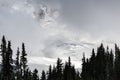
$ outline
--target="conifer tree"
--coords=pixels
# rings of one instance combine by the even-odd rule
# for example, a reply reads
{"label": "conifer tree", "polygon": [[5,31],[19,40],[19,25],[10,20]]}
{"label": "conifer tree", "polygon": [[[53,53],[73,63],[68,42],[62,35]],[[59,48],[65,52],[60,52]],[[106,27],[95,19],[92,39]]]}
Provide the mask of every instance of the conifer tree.
{"label": "conifer tree", "polygon": [[52,68],[50,64],[49,69],[47,79],[48,80],[52,80]]}
{"label": "conifer tree", "polygon": [[16,56],[16,59],[15,64],[17,69],[21,68],[20,67],[20,53],[19,48],[18,48]]}
{"label": "conifer tree", "polygon": [[68,60],[69,61],[65,63],[65,66],[63,70],[63,80],[73,80],[73,75],[74,77],[72,69],[73,66],[71,66],[71,58],[69,56]]}
{"label": "conifer tree", "polygon": [[114,57],[112,49],[110,52],[109,59],[109,78],[107,79],[112,80],[114,79]]}
{"label": "conifer tree", "polygon": [[7,48],[6,45],[6,41],[5,36],[3,36],[1,46],[1,50],[2,62],[2,71],[1,69],[2,73],[1,71],[2,76],[1,74],[2,80],[5,80],[5,77],[7,74],[5,66],[6,68],[6,52]]}
{"label": "conifer tree", "polygon": [[22,76],[21,77],[20,68],[20,52],[18,47],[17,51],[15,63],[16,69],[16,79],[19,80],[20,80]]}
{"label": "conifer tree", "polygon": [[[38,70],[36,68],[33,72],[33,80],[39,80],[38,74]],[[41,79],[44,80],[46,79]]]}
{"label": "conifer tree", "polygon": [[57,70],[55,66],[53,66],[52,74],[51,77],[52,75],[52,80],[57,80]]}
{"label": "conifer tree", "polygon": [[[96,63],[96,76],[98,80],[102,80],[100,79],[105,80],[107,74],[106,73],[106,58],[105,49],[102,43],[99,48],[97,50]],[[100,68],[100,66],[101,66],[101,67]]]}
{"label": "conifer tree", "polygon": [[42,72],[41,79],[39,80],[46,80],[46,75],[44,69]]}
{"label": "conifer tree", "polygon": [[115,78],[116,80],[120,80],[120,75],[119,77],[120,73],[120,50],[118,46],[117,45],[116,43],[115,46]]}
{"label": "conifer tree", "polygon": [[68,63],[66,61],[65,66],[63,70],[63,80],[68,80]]}
{"label": "conifer tree", "polygon": [[57,80],[62,80],[62,66],[63,64],[61,59],[59,58],[58,57],[56,69],[57,71]]}
{"label": "conifer tree", "polygon": [[6,46],[6,41],[4,35],[2,39],[1,49],[2,63],[2,71],[1,69],[2,73],[2,76],[1,74],[2,80],[12,80],[13,78],[13,69],[12,65],[13,61],[12,63],[13,59],[12,61],[12,54],[11,43],[12,42],[8,41],[8,46]]}
{"label": "conifer tree", "polygon": [[22,44],[22,52],[20,61],[21,69],[21,74],[24,80],[26,80],[27,76],[26,72],[27,68],[28,64],[27,66],[27,56],[26,58],[27,55],[25,50],[25,46],[23,42]]}
{"label": "conifer tree", "polygon": [[9,40],[8,43],[6,55],[6,62],[5,60],[6,64],[6,65],[5,69],[6,67],[7,77],[6,75],[7,80],[13,80],[14,79],[13,75],[14,77],[13,70],[13,65],[12,67],[13,62],[12,55],[11,42]]}
{"label": "conifer tree", "polygon": [[87,70],[86,61],[85,54],[83,52],[82,64],[82,69],[81,76],[83,80],[87,80],[86,77],[87,79],[86,73],[87,75]]}

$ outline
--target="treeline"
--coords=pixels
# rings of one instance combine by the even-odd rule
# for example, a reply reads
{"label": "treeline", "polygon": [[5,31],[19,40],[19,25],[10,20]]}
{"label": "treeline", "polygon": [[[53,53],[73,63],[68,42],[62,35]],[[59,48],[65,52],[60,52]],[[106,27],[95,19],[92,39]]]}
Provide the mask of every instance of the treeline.
{"label": "treeline", "polygon": [[28,65],[27,62],[27,54],[26,52],[24,43],[22,43],[21,52],[19,48],[18,47],[16,53],[16,57],[17,58],[13,59],[13,51],[11,48],[11,43],[10,41],[6,41],[5,37],[3,36],[1,43],[0,50],[1,56],[0,73],[0,80],[120,80],[120,51],[119,47],[115,44],[115,49],[114,51],[109,49],[109,47],[105,48],[104,47],[102,43],[100,46],[99,48],[98,46],[96,53],[94,49],[92,50],[92,54],[90,58],[86,58],[84,53],[83,55],[82,66],[81,72],[80,72],[76,70],[74,65],[72,65],[70,57],[68,58],[68,62],[67,60],[64,64],[60,58],[57,59],[56,65],[52,66],[50,64],[48,71],[44,71],[44,69],[39,77],[38,72],[38,71],[39,70],[35,69],[32,71],[30,70]]}
{"label": "treeline", "polygon": [[17,58],[13,59],[13,50],[11,48],[11,41],[6,41],[5,36],[3,36],[1,43],[0,50],[1,56],[0,73],[0,80],[78,80],[80,79],[80,75],[78,71],[76,71],[74,66],[71,63],[71,61],[70,56],[68,60],[68,61],[63,64],[61,59],[59,57],[56,64],[56,66],[51,66],[50,64],[49,69],[49,70],[45,72],[43,69],[41,76],[42,77],[39,77],[38,72],[38,70],[36,69],[33,70],[33,73],[29,68],[29,67],[27,63],[27,54],[26,52],[24,43],[22,43],[22,47],[21,52],[18,46],[16,53],[16,57]]}
{"label": "treeline", "polygon": [[41,80],[75,80],[80,80],[80,74],[71,63],[71,60],[69,56],[67,63],[66,61],[65,64],[63,64],[61,59],[59,58],[58,58],[56,66],[53,66],[53,69],[50,64],[49,69],[47,72],[47,74],[46,79],[43,78],[43,76],[46,77],[44,75],[44,71],[42,72],[42,76]]}
{"label": "treeline", "polygon": [[94,49],[92,50],[92,54],[90,58],[85,58],[85,54],[83,54],[82,65],[81,79],[84,80],[120,80],[120,50],[118,46],[117,45],[116,43],[115,45],[115,49],[113,53],[113,50],[109,50],[109,47],[108,47],[105,49],[102,43],[101,46],[97,48],[97,52],[95,53]]}

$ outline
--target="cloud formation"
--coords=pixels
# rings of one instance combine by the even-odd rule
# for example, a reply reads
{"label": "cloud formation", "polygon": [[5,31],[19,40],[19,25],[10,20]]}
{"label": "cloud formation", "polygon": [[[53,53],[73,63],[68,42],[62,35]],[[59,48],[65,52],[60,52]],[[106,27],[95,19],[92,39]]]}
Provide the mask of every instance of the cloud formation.
{"label": "cloud formation", "polygon": [[[70,56],[72,57],[72,61],[77,64],[77,69],[80,65],[80,61],[82,56],[82,54],[84,51],[89,54],[85,56],[90,56],[89,52],[90,53],[92,48],[96,48],[101,42],[110,44],[113,46],[115,42],[119,43],[120,42],[115,40],[119,40],[118,36],[119,32],[119,26],[120,26],[119,22],[120,18],[119,13],[120,13],[119,9],[120,7],[118,3],[120,2],[118,1],[113,1],[109,0],[102,1],[94,0],[43,0],[0,0],[0,35],[1,38],[3,33],[4,34],[8,37],[7,38],[13,41],[13,49],[16,50],[15,47],[19,45],[20,47],[22,41],[26,43],[26,47],[29,54],[29,63],[33,64],[33,63],[42,65],[47,66],[49,65],[47,64],[55,64],[55,62],[54,62],[56,58],[61,57],[64,61],[67,60],[67,57]],[[42,63],[46,61],[46,64]]]}

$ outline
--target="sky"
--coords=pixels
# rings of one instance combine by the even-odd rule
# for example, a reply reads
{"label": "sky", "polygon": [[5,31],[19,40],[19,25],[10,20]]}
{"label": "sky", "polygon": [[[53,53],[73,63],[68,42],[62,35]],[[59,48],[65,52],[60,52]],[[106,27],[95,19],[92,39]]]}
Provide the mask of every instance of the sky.
{"label": "sky", "polygon": [[24,42],[26,46],[26,51],[28,54],[28,65],[29,63],[31,69],[37,68],[41,71],[43,69],[45,69],[45,71],[50,64],[55,64],[58,57],[62,58],[64,63],[70,55],[72,59],[72,63],[77,67],[75,68],[81,68],[81,61],[83,53],[84,52],[85,52],[87,57],[91,56],[91,52],[92,48],[96,48],[102,43],[109,45],[113,47],[115,43],[120,44],[120,36],[119,38],[120,30],[119,32],[120,26],[120,4],[119,6],[120,1],[118,0],[0,0],[0,37],[2,38],[3,35],[5,35],[7,40],[10,40],[12,43],[12,47],[14,51],[14,56],[16,53],[17,47],[21,47],[22,42]]}

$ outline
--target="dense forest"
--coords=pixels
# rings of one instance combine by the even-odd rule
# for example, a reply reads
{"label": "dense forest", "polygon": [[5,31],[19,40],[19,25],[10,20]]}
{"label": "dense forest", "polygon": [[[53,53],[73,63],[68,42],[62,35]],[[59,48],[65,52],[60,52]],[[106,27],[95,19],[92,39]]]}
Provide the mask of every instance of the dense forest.
{"label": "dense forest", "polygon": [[56,64],[57,65],[53,65],[55,66],[50,65],[48,71],[43,70],[40,76],[38,73],[38,71],[39,70],[35,69],[32,71],[30,70],[28,65],[27,62],[27,54],[24,43],[22,43],[22,50],[20,51],[18,46],[16,53],[16,57],[17,58],[13,59],[13,51],[11,48],[11,41],[6,41],[5,36],[3,36],[1,43],[0,51],[1,55],[0,74],[0,80],[120,80],[120,50],[116,43],[115,46],[115,50],[110,50],[109,47],[105,48],[104,47],[102,43],[97,49],[97,51],[96,52],[93,48],[92,53],[90,58],[86,58],[85,55],[86,54],[83,54],[82,63],[82,67],[81,72],[77,71],[71,62],[71,58],[69,56],[68,60],[64,64],[60,58],[57,59]]}

